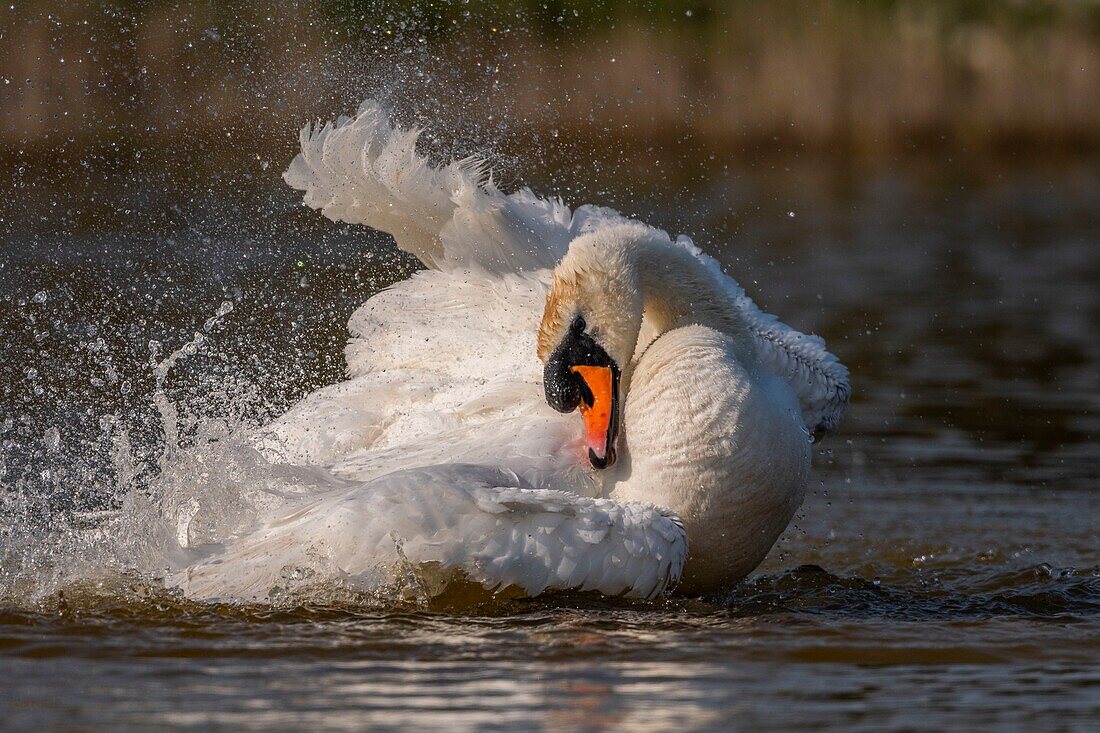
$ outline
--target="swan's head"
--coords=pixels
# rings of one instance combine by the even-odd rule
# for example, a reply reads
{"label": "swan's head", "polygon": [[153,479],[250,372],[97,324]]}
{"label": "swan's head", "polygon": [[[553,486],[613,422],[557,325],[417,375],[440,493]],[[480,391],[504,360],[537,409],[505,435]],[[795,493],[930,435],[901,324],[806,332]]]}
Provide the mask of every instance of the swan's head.
{"label": "swan's head", "polygon": [[630,261],[626,245],[637,235],[634,227],[627,226],[576,238],[555,271],[538,334],[538,356],[545,363],[544,384],[547,402],[562,413],[580,409],[583,418],[589,460],[595,468],[605,468],[615,461],[617,439],[621,424],[620,382],[622,371],[632,359],[641,324],[643,308],[636,269]]}

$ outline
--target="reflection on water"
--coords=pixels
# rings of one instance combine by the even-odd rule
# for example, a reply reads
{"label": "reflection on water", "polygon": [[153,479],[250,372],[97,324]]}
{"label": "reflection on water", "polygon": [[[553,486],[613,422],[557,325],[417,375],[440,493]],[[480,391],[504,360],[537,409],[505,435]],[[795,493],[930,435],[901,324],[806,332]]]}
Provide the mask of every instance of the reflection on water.
{"label": "reflection on water", "polygon": [[[775,699],[777,683],[790,681],[784,672],[750,662],[739,669],[712,663],[573,663],[544,668],[540,665],[486,663],[475,671],[450,663],[385,663],[354,661],[334,667],[318,678],[307,664],[281,663],[261,677],[252,669],[223,664],[181,674],[181,682],[203,677],[204,706],[171,690],[154,690],[158,706],[149,702],[148,693],[109,685],[95,690],[104,704],[128,711],[67,722],[259,729],[293,725],[307,728],[393,730],[429,728],[456,730],[616,731],[715,730],[796,725],[809,729],[825,728],[825,715],[832,724],[858,730],[880,730],[891,727],[960,725],[980,714],[989,727],[1041,722],[1039,711],[1021,711],[1012,693],[1021,686],[1083,722],[1093,708],[1087,692],[1073,694],[1073,687],[1087,688],[1087,680],[1067,666],[1041,676],[1026,667],[1017,668],[993,685],[983,682],[987,670],[981,666],[882,668],[873,683],[857,668],[828,665],[803,668],[801,683]],[[265,691],[262,699],[239,699],[232,691],[258,687]],[[977,684],[987,689],[962,701],[956,692]],[[165,692],[173,704],[171,710],[162,708]],[[920,709],[934,710],[929,716],[912,714]],[[93,670],[79,663],[76,670],[87,673]]]}
{"label": "reflection on water", "polygon": [[[1082,724],[1097,712],[1097,621],[1035,623],[1016,617],[937,624],[886,620],[870,614],[848,620],[775,611],[756,617],[732,617],[715,607],[654,606],[634,610],[580,598],[532,611],[521,604],[494,615],[459,618],[422,613],[363,614],[352,609],[308,612],[199,612],[173,605],[64,619],[6,616],[4,636],[9,722],[35,728],[50,724],[255,728],[398,729],[430,727],[461,730],[723,730],[734,724],[750,728],[825,727],[825,723],[866,730],[1020,725],[1048,721],[1051,714]],[[73,683],[44,700],[40,689],[58,675]],[[1080,635],[1076,648],[1051,651],[1068,632]]]}
{"label": "reflection on water", "polygon": [[[179,410],[179,438],[199,480],[227,480],[216,472],[224,436],[198,420],[215,413],[246,424],[261,421],[320,384],[339,378],[346,319],[353,307],[412,268],[383,238],[317,220],[270,176],[236,199],[220,191],[171,205],[172,192],[148,191],[168,218],[77,235],[42,230],[52,206],[27,200],[28,216],[0,251],[0,443],[6,518],[0,530],[0,583],[8,611],[0,612],[0,710],[15,727],[126,725],[245,729],[266,727],[631,730],[823,727],[825,720],[849,729],[1085,726],[1100,714],[1100,523],[1096,487],[1100,296],[1100,183],[1094,166],[961,172],[951,167],[858,172],[805,161],[730,171],[707,170],[686,190],[618,188],[610,201],[670,229],[695,235],[765,307],[801,329],[821,333],[852,370],[855,401],[840,435],[821,444],[816,458],[818,485],[758,576],[721,598],[632,605],[575,597],[501,604],[454,615],[444,609],[237,609],[196,607],[145,587],[69,588],[28,607],[18,568],[46,556],[74,517],[116,506],[120,486],[142,489],[164,468],[149,341],[160,341],[160,358],[202,332],[205,344],[173,370],[163,387]],[[224,299],[235,308],[204,329]]]}

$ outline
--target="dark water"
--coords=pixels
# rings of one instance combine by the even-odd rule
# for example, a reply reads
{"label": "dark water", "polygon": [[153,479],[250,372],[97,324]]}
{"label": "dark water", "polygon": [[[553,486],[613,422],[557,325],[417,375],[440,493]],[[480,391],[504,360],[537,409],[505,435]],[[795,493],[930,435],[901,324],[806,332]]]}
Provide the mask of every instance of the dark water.
{"label": "dark water", "polygon": [[[792,161],[710,167],[669,189],[645,175],[591,184],[590,194],[675,231],[691,233],[772,313],[823,336],[852,370],[855,400],[841,433],[818,446],[815,486],[798,517],[754,578],[716,597],[636,604],[570,595],[473,607],[202,607],[179,600],[139,577],[41,587],[71,562],[47,560],[71,527],[118,505],[121,494],[155,482],[165,460],[148,341],[161,341],[160,359],[201,332],[207,341],[161,384],[181,415],[180,441],[201,468],[205,449],[201,416],[254,424],[340,374],[345,319],[365,297],[413,268],[384,238],[321,221],[278,187],[274,169],[246,185],[229,178],[183,192],[147,176],[126,182],[111,216],[89,213],[88,193],[37,185],[7,211],[0,262],[0,416],[5,522],[0,538],[0,721],[25,729],[109,727],[523,730],[991,729],[1088,730],[1100,717],[1100,496],[1097,492],[1100,360],[1100,168],[1086,163],[974,169],[952,161],[857,172],[834,161]],[[583,187],[580,169],[553,181]],[[234,310],[203,329],[225,299]],[[117,438],[124,429],[129,452],[120,463]]]}

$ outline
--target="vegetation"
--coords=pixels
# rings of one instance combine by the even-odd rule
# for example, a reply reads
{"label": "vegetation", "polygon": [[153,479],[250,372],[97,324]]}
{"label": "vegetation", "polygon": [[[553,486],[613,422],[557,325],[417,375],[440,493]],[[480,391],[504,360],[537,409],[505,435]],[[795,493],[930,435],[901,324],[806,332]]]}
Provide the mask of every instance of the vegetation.
{"label": "vegetation", "polygon": [[829,150],[887,157],[914,150],[961,149],[1001,153],[1032,149],[1096,152],[1100,147],[1100,2],[990,0],[749,2],[585,0],[481,0],[415,3],[380,0],[273,0],[262,5],[242,2],[84,2],[15,5],[0,28],[0,138],[9,159],[43,149],[93,147],[99,150],[168,147],[183,136],[209,141],[210,154],[252,157],[279,152],[305,118],[346,111],[367,94],[387,96],[413,119],[444,117],[455,128],[515,142],[564,134],[630,142],[695,138],[730,149]]}

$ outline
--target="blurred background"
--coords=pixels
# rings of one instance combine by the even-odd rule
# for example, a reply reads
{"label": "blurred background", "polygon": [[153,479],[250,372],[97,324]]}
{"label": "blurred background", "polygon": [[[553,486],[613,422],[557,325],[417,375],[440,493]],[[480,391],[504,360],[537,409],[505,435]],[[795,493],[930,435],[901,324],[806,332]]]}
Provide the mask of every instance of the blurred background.
{"label": "blurred background", "polygon": [[[503,158],[521,156],[524,179],[553,176],[565,166],[592,187],[628,172],[679,186],[697,176],[699,159],[746,166],[763,157],[819,157],[830,167],[882,169],[919,159],[957,174],[995,173],[1033,161],[1078,164],[1100,149],[1100,5],[1095,2],[984,0],[786,2],[590,1],[564,2],[342,2],[274,0],[262,3],[120,2],[13,3],[4,12],[0,50],[0,140],[11,183],[23,201],[141,170],[170,176],[173,188],[207,185],[214,177],[275,174],[287,164],[303,121],[351,111],[368,94],[385,98],[407,121],[430,126],[442,154],[474,150]],[[120,208],[87,190],[49,217],[54,228],[98,221]]]}
{"label": "blurred background", "polygon": [[340,2],[275,0],[263,3],[16,3],[5,10],[2,68],[4,113],[0,129],[11,157],[109,146],[120,159],[196,134],[208,137],[210,155],[223,154],[236,163],[291,151],[291,132],[326,107],[348,108],[367,85],[396,96],[433,97],[417,111],[451,123],[476,113],[516,146],[555,133],[645,143],[693,136],[706,145],[732,152],[822,151],[868,159],[946,151],[1008,155],[1095,152],[1100,128],[1098,50],[1100,7],[1094,2],[983,0],[788,2],[599,1],[505,2]]}
{"label": "blurred background", "polygon": [[[296,727],[320,721],[433,724],[560,729],[725,729],[732,719],[799,729],[840,720],[850,729],[1085,727],[1097,719],[1100,513],[1097,437],[1100,421],[1100,3],[1089,0],[480,2],[10,0],[0,11],[0,537],[0,603],[23,607],[63,584],[75,558],[91,562],[86,532],[133,495],[229,495],[252,479],[253,466],[237,457],[255,427],[319,386],[341,379],[348,315],[371,295],[417,268],[385,235],[324,220],[281,181],[304,123],[350,113],[369,95],[385,101],[402,124],[422,126],[421,148],[436,160],[481,154],[504,191],[524,184],[575,205],[597,202],[696,240],[766,309],[799,329],[820,334],[852,372],[854,401],[839,434],[816,447],[814,484],[801,512],[756,576],[721,598],[650,609],[555,600],[507,609],[490,618],[208,611],[145,590],[36,615],[0,615],[0,672],[11,711],[27,727],[176,724]],[[184,707],[207,717],[172,718]]]}

